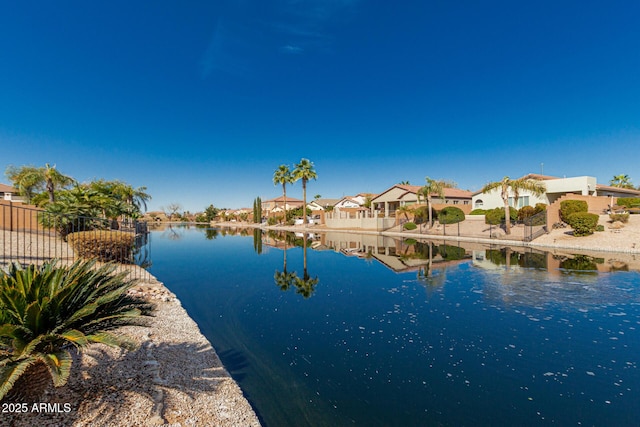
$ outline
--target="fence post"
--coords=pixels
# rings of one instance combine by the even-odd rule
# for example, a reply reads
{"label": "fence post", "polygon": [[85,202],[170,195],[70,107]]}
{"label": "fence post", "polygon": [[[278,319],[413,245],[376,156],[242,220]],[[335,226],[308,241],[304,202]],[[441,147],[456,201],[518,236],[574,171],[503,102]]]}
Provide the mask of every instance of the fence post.
{"label": "fence post", "polygon": [[10,225],[9,230],[10,228],[10,232],[14,231],[13,228],[13,203],[10,199],[9,201],[9,211]]}

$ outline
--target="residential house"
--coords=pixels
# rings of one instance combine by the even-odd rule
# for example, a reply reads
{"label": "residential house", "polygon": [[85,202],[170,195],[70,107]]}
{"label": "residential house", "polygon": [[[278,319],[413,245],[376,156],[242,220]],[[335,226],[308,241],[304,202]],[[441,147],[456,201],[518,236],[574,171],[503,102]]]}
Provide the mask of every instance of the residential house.
{"label": "residential house", "polygon": [[[274,214],[284,212],[285,208],[284,203],[284,196],[280,196],[273,199],[267,200],[262,201],[262,208],[263,216],[268,217]],[[290,197],[286,197],[286,210],[296,209],[304,205],[304,201]]]}
{"label": "residential house", "polygon": [[[399,207],[413,205],[418,203],[418,194],[422,186],[396,184],[373,198],[371,201],[371,210],[387,217],[395,216],[395,212]],[[444,200],[434,193],[431,199],[434,209],[441,209],[450,205],[459,207],[466,215],[472,210],[472,192],[455,188],[444,188]],[[420,194],[420,201],[425,204],[424,199]]]}
{"label": "residential house", "polygon": [[339,199],[319,198],[307,203],[307,207],[313,211],[324,211],[333,209],[333,208],[339,200]]}
{"label": "residential house", "polygon": [[[573,198],[584,199],[576,196],[586,196],[585,200],[591,200],[593,207],[589,209],[595,212],[602,210],[603,205],[614,205],[616,197],[640,197],[640,191],[632,189],[627,189],[598,184],[595,177],[587,176],[564,178],[534,174],[528,174],[522,178],[540,180],[546,185],[546,193],[540,196],[524,190],[519,192],[517,201],[514,200],[514,193],[510,190],[509,205],[519,209],[525,206],[534,206],[539,203],[550,205],[563,199]],[[489,193],[475,192],[472,197],[474,209],[491,209],[504,206],[501,196],[501,191],[497,189]],[[603,197],[597,201],[595,197]],[[604,197],[609,198],[608,202]]]}
{"label": "residential house", "polygon": [[[528,174],[522,178],[542,181],[546,187],[546,193],[540,196],[524,190],[519,192],[517,201],[514,200],[514,193],[510,190],[509,197],[509,203],[511,207],[521,208],[525,206],[534,206],[539,203],[550,205],[561,197],[567,194],[574,194],[588,196],[596,196],[596,177],[585,176],[564,178],[535,174]],[[483,193],[479,191],[473,194],[472,199],[473,209],[492,209],[504,206],[500,189],[497,189],[488,193]]]}
{"label": "residential house", "polygon": [[16,202],[20,203],[24,202],[24,198],[18,195],[20,191],[8,185],[0,183],[0,200]]}

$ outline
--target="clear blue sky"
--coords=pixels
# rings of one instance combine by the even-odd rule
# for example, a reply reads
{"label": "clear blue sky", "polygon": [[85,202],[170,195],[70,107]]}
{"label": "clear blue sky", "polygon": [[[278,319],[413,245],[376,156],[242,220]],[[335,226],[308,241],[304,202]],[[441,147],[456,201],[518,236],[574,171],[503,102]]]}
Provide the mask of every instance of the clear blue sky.
{"label": "clear blue sky", "polygon": [[[210,1],[167,1],[21,1],[0,3],[0,166],[50,163],[82,182],[94,178],[121,179],[135,186],[146,186],[153,197],[150,210],[176,201],[192,212],[213,204],[219,207],[250,207],[255,196],[265,199],[281,195],[281,188],[273,185],[272,174],[279,164],[293,164],[303,157],[313,160],[320,179],[308,183],[308,196],[339,197],[360,192],[379,192],[402,180],[422,185],[425,176],[456,181],[461,188],[476,190],[489,181],[536,172],[559,176],[591,175],[606,184],[614,174],[629,174],[636,186],[640,183],[640,1],[518,1],[258,0]],[[303,198],[299,182],[289,189],[288,196]]]}

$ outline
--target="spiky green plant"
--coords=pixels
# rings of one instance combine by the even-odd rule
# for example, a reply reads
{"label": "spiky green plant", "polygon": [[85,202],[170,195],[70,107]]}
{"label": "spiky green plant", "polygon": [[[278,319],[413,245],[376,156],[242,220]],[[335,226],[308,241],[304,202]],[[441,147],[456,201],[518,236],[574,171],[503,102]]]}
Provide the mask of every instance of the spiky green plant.
{"label": "spiky green plant", "polygon": [[[150,315],[154,307],[145,301],[131,296],[127,292],[136,282],[125,278],[126,272],[114,274],[115,266],[108,264],[97,268],[94,260],[76,262],[70,266],[58,266],[56,261],[48,262],[41,266],[12,264],[4,271],[0,271],[0,401],[11,391],[12,395],[36,397],[42,391],[51,378],[55,387],[65,385],[71,372],[72,360],[72,351],[84,351],[90,344],[97,343],[128,349],[135,349],[135,342],[115,331],[120,326],[144,324],[141,315]],[[31,391],[34,384],[41,384],[42,390]],[[47,383],[42,386],[43,374]]]}

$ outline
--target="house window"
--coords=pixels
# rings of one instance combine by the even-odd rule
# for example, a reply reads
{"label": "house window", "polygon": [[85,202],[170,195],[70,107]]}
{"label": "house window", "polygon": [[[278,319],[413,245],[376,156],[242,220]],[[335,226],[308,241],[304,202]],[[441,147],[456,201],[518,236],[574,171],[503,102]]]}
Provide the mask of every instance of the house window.
{"label": "house window", "polygon": [[481,208],[483,205],[483,200],[481,199],[479,199],[475,201],[475,207],[477,208]]}
{"label": "house window", "polygon": [[469,201],[468,200],[464,200],[463,203],[464,205],[468,205],[469,203]]}
{"label": "house window", "polygon": [[[517,201],[517,206],[515,206],[517,209],[521,208],[525,206],[529,206],[529,196],[522,196],[524,197],[519,197]],[[510,207],[514,207],[514,197],[509,197],[509,205]]]}
{"label": "house window", "polygon": [[454,200],[453,203],[455,205],[459,204],[459,200]]}

